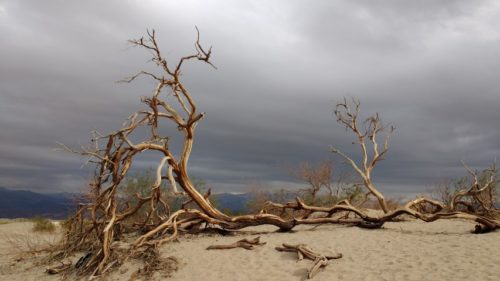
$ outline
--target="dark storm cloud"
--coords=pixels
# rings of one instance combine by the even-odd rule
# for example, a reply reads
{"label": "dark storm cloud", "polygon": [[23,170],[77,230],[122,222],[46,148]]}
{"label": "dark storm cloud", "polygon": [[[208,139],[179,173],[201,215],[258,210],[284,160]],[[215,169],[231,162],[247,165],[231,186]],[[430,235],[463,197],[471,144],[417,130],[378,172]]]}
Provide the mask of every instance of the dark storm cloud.
{"label": "dark storm cloud", "polygon": [[[391,122],[397,127],[387,159],[378,166],[374,175],[382,190],[395,194],[413,194],[425,191],[436,181],[465,174],[459,160],[465,160],[474,167],[485,167],[500,154],[499,110],[500,68],[500,6],[493,1],[87,1],[80,3],[65,1],[0,1],[0,129],[0,185],[42,191],[79,190],[92,169],[79,167],[85,160],[53,150],[56,140],[75,147],[88,142],[90,129],[105,132],[116,129],[129,114],[140,107],[139,98],[151,92],[153,84],[145,79],[131,84],[117,84],[113,82],[144,68],[151,69],[146,52],[127,46],[126,40],[142,36],[147,28],[156,27],[163,51],[172,61],[192,50],[196,24],[202,31],[202,43],[214,46],[214,61],[219,70],[200,64],[185,65],[184,81],[207,116],[200,124],[191,162],[191,174],[212,184],[217,191],[242,191],[249,185],[268,184],[277,187],[293,181],[289,168],[303,161],[316,161],[333,157],[328,151],[331,144],[356,157],[358,152],[351,136],[335,123],[332,114],[334,104],[344,96],[360,98],[364,115],[379,111],[384,121]],[[148,154],[138,160],[133,169],[152,167],[159,160]]]}

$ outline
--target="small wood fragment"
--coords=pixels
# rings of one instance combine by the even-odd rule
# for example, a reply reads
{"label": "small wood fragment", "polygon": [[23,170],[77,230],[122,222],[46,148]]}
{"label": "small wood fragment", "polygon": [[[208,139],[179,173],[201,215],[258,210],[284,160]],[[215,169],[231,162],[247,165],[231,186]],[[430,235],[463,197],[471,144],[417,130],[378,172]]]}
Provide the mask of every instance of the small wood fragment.
{"label": "small wood fragment", "polygon": [[327,258],[323,256],[324,257],[318,257],[315,259],[313,264],[311,268],[309,269],[308,270],[308,279],[312,279],[314,277],[321,267],[325,267],[327,266],[329,262]]}
{"label": "small wood fragment", "polygon": [[329,264],[329,260],[334,259],[338,259],[342,257],[341,253],[329,255],[325,255],[321,254],[315,252],[304,244],[293,245],[289,244],[283,243],[283,247],[276,247],[275,249],[279,251],[288,252],[296,252],[298,256],[299,261],[305,258],[313,261],[313,265],[308,269],[308,279],[312,279],[316,275],[320,268],[325,267]]}
{"label": "small wood fragment", "polygon": [[238,241],[232,244],[226,245],[212,245],[208,247],[207,246],[207,250],[216,249],[231,249],[239,247],[242,248],[249,250],[253,250],[256,246],[261,246],[266,244],[266,242],[260,242],[260,236],[257,237],[252,239],[245,239],[247,238]]}

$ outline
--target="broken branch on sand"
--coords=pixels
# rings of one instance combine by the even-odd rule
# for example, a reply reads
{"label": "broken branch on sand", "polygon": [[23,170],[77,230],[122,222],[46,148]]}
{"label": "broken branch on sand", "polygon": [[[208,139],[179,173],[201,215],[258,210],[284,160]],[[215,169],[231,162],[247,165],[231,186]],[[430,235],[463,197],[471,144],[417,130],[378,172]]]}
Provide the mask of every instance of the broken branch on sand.
{"label": "broken branch on sand", "polygon": [[255,246],[261,246],[266,244],[266,242],[260,242],[260,236],[257,237],[252,239],[243,239],[231,244],[227,245],[212,245],[208,247],[207,246],[207,250],[218,249],[231,249],[240,247],[248,250],[252,250],[255,249]]}
{"label": "broken branch on sand", "polygon": [[316,275],[320,268],[325,267],[329,264],[329,260],[334,259],[339,259],[343,257],[341,253],[330,255],[325,255],[315,252],[305,244],[300,244],[294,245],[283,243],[283,247],[278,247],[274,248],[278,251],[289,252],[296,252],[298,256],[299,261],[305,258],[313,261],[313,265],[308,269],[308,279],[312,278]]}

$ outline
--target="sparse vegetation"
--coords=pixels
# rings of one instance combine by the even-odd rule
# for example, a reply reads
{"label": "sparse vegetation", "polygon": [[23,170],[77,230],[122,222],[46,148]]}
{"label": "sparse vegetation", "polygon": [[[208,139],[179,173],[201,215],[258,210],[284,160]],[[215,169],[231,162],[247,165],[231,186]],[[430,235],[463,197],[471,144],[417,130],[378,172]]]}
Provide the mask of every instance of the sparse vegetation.
{"label": "sparse vegetation", "polygon": [[[472,171],[465,165],[472,177],[467,177],[465,176],[457,179],[447,180],[436,185],[431,195],[437,200],[441,201],[447,205],[454,205],[461,210],[473,212],[486,212],[490,209],[496,209],[495,205],[499,205],[499,178],[498,171],[494,165],[491,167],[478,171]],[[475,185],[481,187],[487,187],[482,190],[480,188],[467,192],[470,187]],[[473,196],[464,196],[468,194]]]}
{"label": "sparse vegetation", "polygon": [[302,163],[299,167],[295,172],[296,177],[300,180],[307,183],[307,187],[299,191],[299,195],[304,199],[306,203],[311,204],[316,204],[316,200],[318,195],[322,190],[328,193],[329,197],[333,198],[338,191],[333,185],[333,163],[330,161],[324,161],[314,165],[307,162]]}
{"label": "sparse vegetation", "polygon": [[17,252],[22,253],[34,253],[41,252],[50,251],[57,248],[59,242],[59,237],[58,237],[52,233],[45,232],[43,233],[34,233],[28,230],[26,232],[18,233],[10,233],[0,234],[0,240],[5,241],[11,248]]}
{"label": "sparse vegetation", "polygon": [[32,224],[33,222],[33,226],[32,230],[35,232],[44,232],[51,233],[56,231],[56,225],[49,219],[42,217],[38,216],[31,219]]}
{"label": "sparse vegetation", "polygon": [[[142,198],[147,196],[151,189],[155,184],[156,179],[153,175],[153,169],[148,169],[146,170],[137,172],[124,180],[124,183],[119,192],[120,201],[125,202],[124,207],[137,205]],[[174,204],[172,195],[168,190],[166,185],[163,181],[158,187],[161,191],[160,200],[166,203],[157,207],[162,209],[158,211],[169,214],[171,210],[170,209]],[[132,215],[127,219],[132,223],[142,223],[152,218],[152,214],[148,211],[148,206],[144,204]]]}
{"label": "sparse vegetation", "polygon": [[274,210],[273,208],[269,208],[269,202],[284,204],[294,198],[295,194],[282,188],[283,189],[272,190],[268,189],[263,186],[252,186],[249,192],[251,196],[249,200],[246,203],[246,214],[253,214],[258,213],[264,210],[268,213],[276,215],[285,216],[290,216],[290,214],[285,211],[281,210]]}

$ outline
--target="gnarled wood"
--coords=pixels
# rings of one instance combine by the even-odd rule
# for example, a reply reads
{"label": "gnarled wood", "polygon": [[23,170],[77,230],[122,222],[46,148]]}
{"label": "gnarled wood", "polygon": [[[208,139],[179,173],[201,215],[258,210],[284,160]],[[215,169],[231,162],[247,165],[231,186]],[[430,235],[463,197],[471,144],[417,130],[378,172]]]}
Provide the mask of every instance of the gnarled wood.
{"label": "gnarled wood", "polygon": [[[152,79],[156,85],[151,95],[141,100],[147,107],[131,115],[119,130],[104,135],[93,131],[91,145],[76,151],[62,145],[67,150],[89,157],[88,162],[97,164],[89,202],[80,205],[67,229],[63,246],[65,256],[78,251],[89,251],[77,264],[79,272],[97,277],[127,258],[135,258],[137,252],[144,253],[177,238],[180,232],[211,226],[224,230],[234,230],[246,227],[266,224],[276,226],[282,231],[288,231],[301,224],[318,224],[329,223],[357,225],[361,227],[377,228],[399,216],[406,215],[425,221],[434,221],[438,219],[465,219],[478,223],[477,232],[491,231],[500,227],[498,213],[493,204],[478,194],[491,193],[496,180],[489,180],[481,187],[476,176],[472,187],[454,197],[450,206],[425,198],[418,198],[395,210],[389,210],[385,198],[372,182],[371,174],[376,164],[381,161],[388,150],[388,143],[393,127],[386,136],[382,150],[378,147],[377,138],[387,127],[382,125],[378,113],[365,120],[365,129],[360,129],[358,123],[359,101],[353,100],[352,105],[345,100],[337,105],[335,113],[339,122],[355,133],[362,153],[362,161],[358,163],[335,147],[331,150],[345,159],[362,179],[367,190],[366,197],[372,195],[376,197],[384,214],[380,216],[372,216],[347,200],[328,207],[307,206],[299,197],[293,202],[282,204],[269,203],[265,206],[271,208],[291,209],[301,214],[291,218],[268,213],[264,210],[256,214],[229,216],[217,209],[209,200],[209,194],[202,195],[196,188],[188,174],[188,165],[197,126],[205,114],[199,111],[193,99],[181,80],[181,67],[186,61],[195,60],[211,64],[211,49],[206,50],[201,46],[198,32],[195,47],[195,53],[181,58],[176,65],[170,65],[159,49],[155,31],[148,31],[148,37],[129,41],[133,45],[147,50],[153,54],[151,61],[159,67],[159,73],[142,71],[123,81],[129,83],[142,76]],[[156,172],[156,180],[144,196],[137,194],[134,202],[124,202],[119,198],[120,190],[135,158],[145,151],[156,152],[159,156]],[[164,179],[169,181],[173,195],[183,194],[196,204],[196,208],[189,209],[184,203],[181,210],[172,213],[160,187]],[[306,256],[315,262],[309,271],[310,278],[322,267],[326,266],[329,256],[318,255],[303,245],[288,245],[295,249],[299,256]],[[161,135],[159,129],[164,122],[172,123],[181,135],[183,142],[181,151],[173,151],[169,144],[170,137]],[[126,231],[140,234],[131,246],[127,255],[120,255],[110,246]],[[473,196],[485,212],[479,213],[457,211],[455,207],[465,201],[467,196]],[[144,206],[147,210],[146,219],[132,223],[126,222]],[[333,214],[354,214],[354,219],[347,216],[333,218]],[[140,128],[147,129],[147,134],[136,135]]]}

